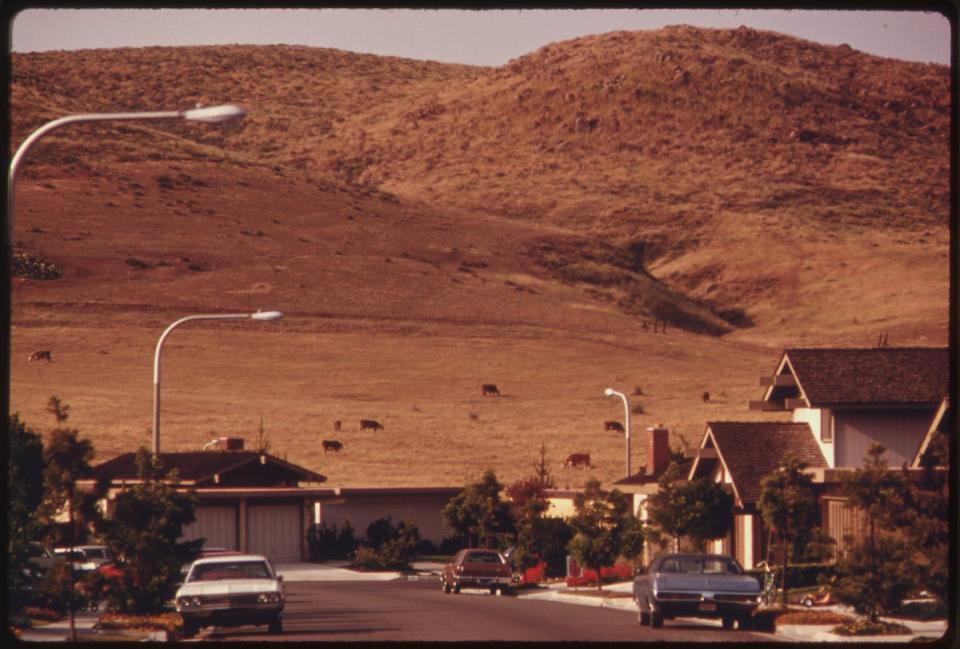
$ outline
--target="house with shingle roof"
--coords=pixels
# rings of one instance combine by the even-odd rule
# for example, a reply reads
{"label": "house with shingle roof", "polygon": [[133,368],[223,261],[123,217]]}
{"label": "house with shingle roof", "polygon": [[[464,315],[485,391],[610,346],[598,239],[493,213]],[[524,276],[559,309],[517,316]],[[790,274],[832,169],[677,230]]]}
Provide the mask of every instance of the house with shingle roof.
{"label": "house with shingle roof", "polygon": [[760,496],[762,479],[782,466],[788,455],[805,462],[811,468],[826,469],[826,461],[806,422],[736,422],[722,421],[708,423],[688,476],[690,480],[707,478],[727,486],[734,498],[734,518],[731,531],[727,538],[714,542],[710,551],[736,557],[745,568],[751,568],[766,557],[767,537],[757,505]]}
{"label": "house with shingle roof", "polygon": [[[178,489],[194,491],[198,498],[195,522],[184,527],[183,540],[205,538],[205,546],[263,554],[276,561],[299,561],[307,557],[306,532],[310,524],[315,503],[338,499],[334,489],[322,486],[327,477],[263,452],[238,449],[159,453],[162,469],[176,471]],[[142,481],[135,453],[128,452],[95,466],[90,484],[102,479],[109,480],[110,486],[105,505],[105,515],[111,515],[117,495],[125,489]]]}
{"label": "house with shingle roof", "polygon": [[879,347],[864,349],[788,349],[784,351],[772,377],[761,377],[761,385],[765,386],[763,399],[750,403],[750,409],[768,411],[791,411],[793,422],[807,422],[830,468],[855,468],[861,466],[870,446],[876,442],[887,448],[887,459],[892,467],[912,462],[940,405],[950,392],[949,348],[895,348]]}

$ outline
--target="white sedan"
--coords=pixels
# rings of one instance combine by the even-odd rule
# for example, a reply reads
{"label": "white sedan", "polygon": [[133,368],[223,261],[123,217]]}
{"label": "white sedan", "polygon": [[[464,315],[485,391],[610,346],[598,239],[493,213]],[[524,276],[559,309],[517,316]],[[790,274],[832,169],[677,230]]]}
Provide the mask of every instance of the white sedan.
{"label": "white sedan", "polygon": [[196,560],[191,566],[184,582],[175,595],[175,605],[183,620],[183,637],[192,637],[201,627],[210,626],[231,627],[251,624],[259,626],[267,625],[270,633],[276,634],[282,632],[282,616],[285,600],[285,592],[282,576],[278,576],[269,560],[262,555],[235,554]]}

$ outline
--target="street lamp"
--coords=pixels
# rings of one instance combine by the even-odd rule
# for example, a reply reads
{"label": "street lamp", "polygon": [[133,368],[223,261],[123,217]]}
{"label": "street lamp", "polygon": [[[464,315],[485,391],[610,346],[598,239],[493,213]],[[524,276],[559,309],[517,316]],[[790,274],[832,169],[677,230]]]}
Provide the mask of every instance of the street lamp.
{"label": "street lamp", "polygon": [[630,414],[629,407],[626,395],[611,388],[606,388],[604,392],[605,396],[610,397],[615,396],[619,396],[623,402],[625,415],[625,425],[624,425],[626,445],[626,477],[631,476],[631,453],[630,430]]}
{"label": "street lamp", "polygon": [[14,231],[14,191],[20,165],[28,150],[46,134],[68,124],[101,121],[144,121],[177,119],[205,123],[224,123],[242,119],[246,113],[240,106],[229,104],[210,107],[202,107],[181,111],[162,111],[119,113],[90,113],[70,115],[48,122],[33,132],[21,145],[12,158],[8,176],[8,240],[12,249],[12,235]]}
{"label": "street lamp", "polygon": [[189,321],[198,320],[247,319],[258,321],[275,321],[283,317],[283,313],[276,311],[258,311],[254,313],[224,314],[204,314],[187,316],[172,323],[163,333],[159,339],[155,351],[153,380],[154,384],[154,399],[152,441],[152,451],[155,459],[159,454],[160,408],[160,358],[163,343],[172,330],[178,326]]}

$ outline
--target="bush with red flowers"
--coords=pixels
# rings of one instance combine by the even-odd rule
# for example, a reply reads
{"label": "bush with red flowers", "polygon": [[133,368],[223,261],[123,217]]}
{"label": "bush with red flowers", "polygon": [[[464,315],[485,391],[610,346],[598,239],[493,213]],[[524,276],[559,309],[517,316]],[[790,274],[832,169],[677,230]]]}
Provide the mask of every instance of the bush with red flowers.
{"label": "bush with red flowers", "polygon": [[[600,571],[600,577],[603,583],[612,583],[626,581],[632,579],[633,575],[633,567],[626,563],[618,563],[613,566],[607,567],[602,567]],[[569,575],[566,579],[566,585],[573,587],[595,585],[597,584],[597,574],[595,570],[589,569],[582,569],[580,576],[574,577]]]}

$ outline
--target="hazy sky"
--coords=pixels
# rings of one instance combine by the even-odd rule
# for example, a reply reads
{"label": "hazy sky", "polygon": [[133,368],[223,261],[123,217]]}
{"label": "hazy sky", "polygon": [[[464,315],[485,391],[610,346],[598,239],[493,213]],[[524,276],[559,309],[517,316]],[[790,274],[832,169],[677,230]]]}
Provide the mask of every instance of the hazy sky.
{"label": "hazy sky", "polygon": [[911,61],[950,64],[951,25],[944,15],[916,11],[708,10],[599,9],[541,10],[281,9],[29,9],[17,15],[12,26],[12,50],[18,52],[169,45],[238,44],[295,44],[436,61],[498,66],[551,42],[617,30],[650,30],[682,23],[705,27],[735,28],[741,25],[794,35],[831,46],[844,43],[864,52]]}

